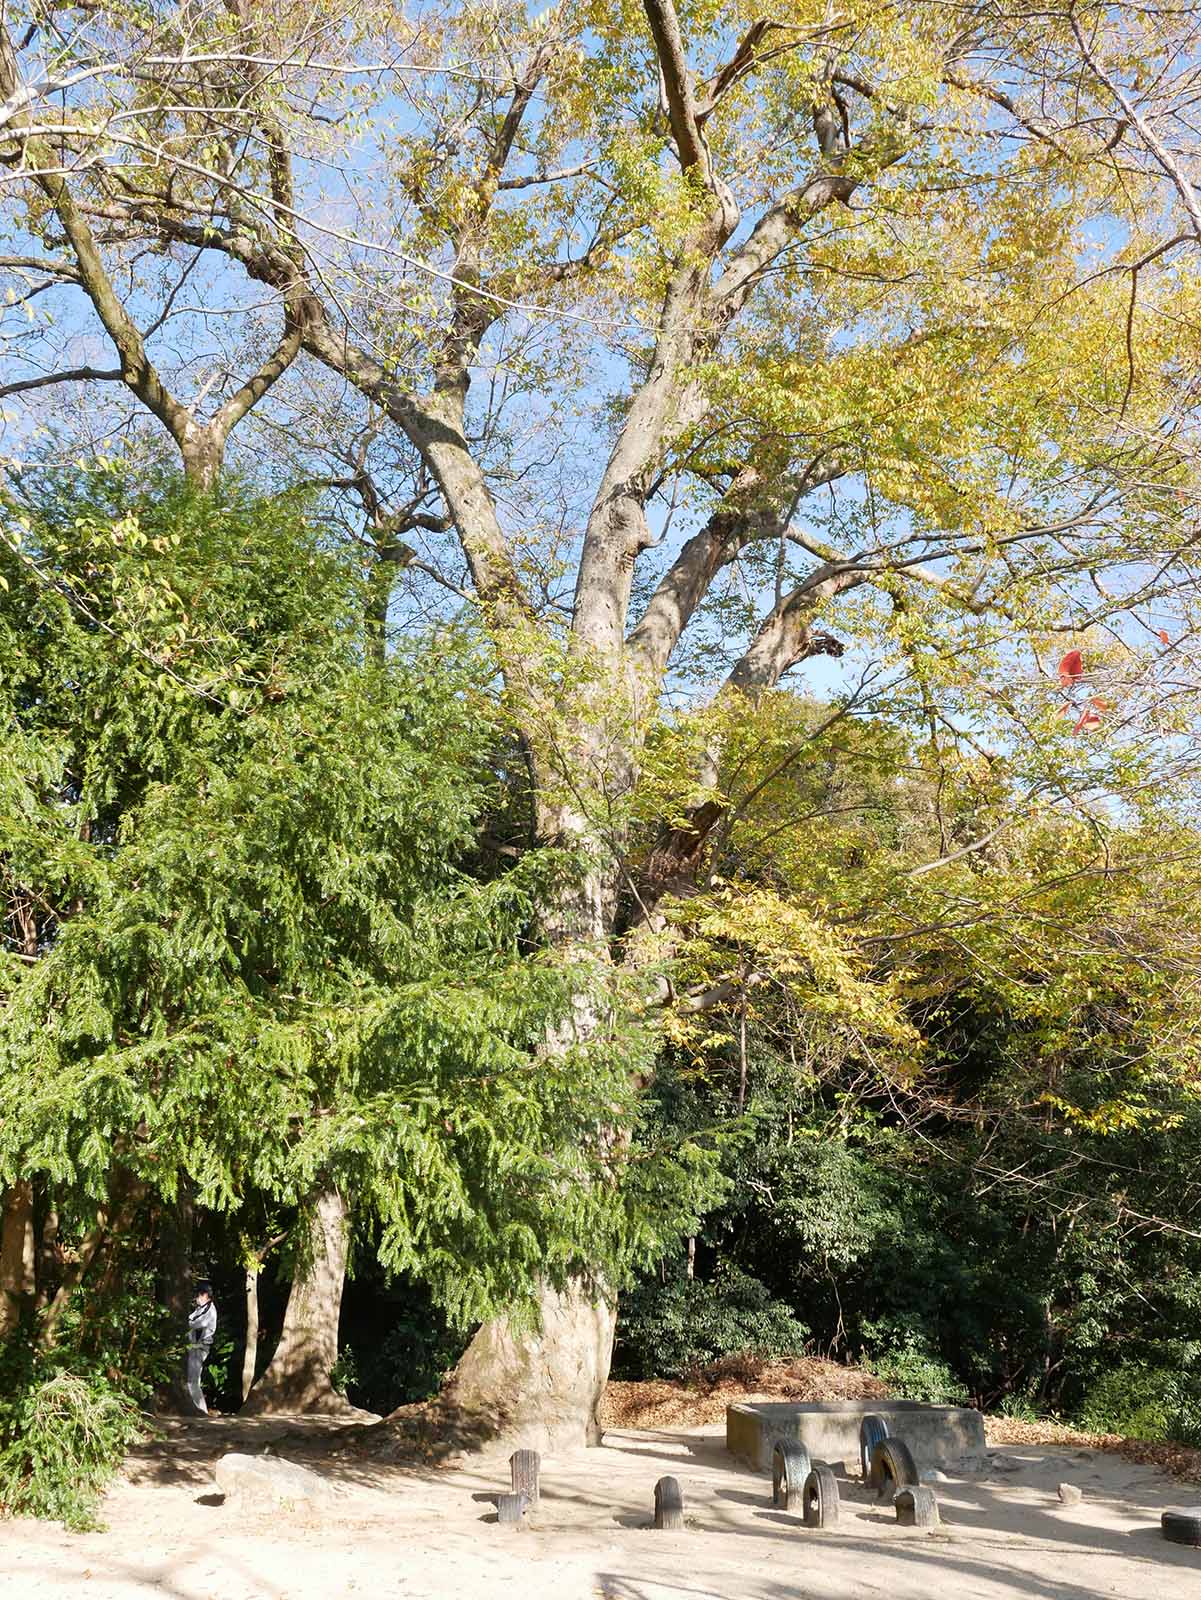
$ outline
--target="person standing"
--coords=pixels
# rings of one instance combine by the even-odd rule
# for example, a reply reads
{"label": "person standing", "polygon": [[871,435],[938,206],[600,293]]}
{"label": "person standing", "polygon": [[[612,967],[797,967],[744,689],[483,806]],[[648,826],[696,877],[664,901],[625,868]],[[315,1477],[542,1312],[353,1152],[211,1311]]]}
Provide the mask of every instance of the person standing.
{"label": "person standing", "polygon": [[198,1411],[207,1415],[208,1409],[201,1384],[203,1369],[209,1355],[217,1324],[217,1313],[210,1282],[204,1281],[198,1283],[194,1306],[188,1318],[187,1384],[189,1394]]}

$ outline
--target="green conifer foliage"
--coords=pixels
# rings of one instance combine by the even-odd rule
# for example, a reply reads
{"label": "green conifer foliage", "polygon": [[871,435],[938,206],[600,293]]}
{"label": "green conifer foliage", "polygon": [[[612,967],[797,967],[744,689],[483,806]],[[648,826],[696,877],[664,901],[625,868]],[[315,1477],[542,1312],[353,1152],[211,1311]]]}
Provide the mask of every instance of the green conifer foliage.
{"label": "green conifer foliage", "polygon": [[559,870],[554,854],[533,852],[508,874],[483,883],[465,871],[485,811],[497,802],[489,666],[464,637],[439,637],[380,667],[364,647],[362,582],[352,563],[331,552],[300,500],[256,498],[229,483],[205,497],[166,480],[133,490],[119,472],[103,472],[4,511],[0,555],[0,893],[6,915],[0,969],[0,1182],[30,1175],[81,1220],[118,1191],[173,1197],[184,1174],[200,1207],[236,1211],[250,1196],[290,1205],[332,1178],[377,1233],[382,1262],[424,1278],[454,1319],[465,1322],[522,1299],[540,1273],[560,1279],[581,1266],[618,1280],[633,1257],[650,1255],[711,1187],[712,1159],[695,1141],[641,1149],[629,1061],[639,1042],[615,1021],[584,1049],[549,1056],[540,1047],[590,980],[585,963],[555,963],[529,945],[530,903],[540,875]]}

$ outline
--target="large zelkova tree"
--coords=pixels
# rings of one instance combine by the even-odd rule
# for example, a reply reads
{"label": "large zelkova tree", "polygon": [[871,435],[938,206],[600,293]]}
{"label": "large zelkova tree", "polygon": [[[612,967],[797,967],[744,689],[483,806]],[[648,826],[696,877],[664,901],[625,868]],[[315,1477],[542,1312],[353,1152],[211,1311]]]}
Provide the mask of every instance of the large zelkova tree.
{"label": "large zelkova tree", "polygon": [[[451,588],[489,633],[503,679],[505,714],[528,768],[536,841],[569,851],[575,870],[540,898],[541,938],[564,962],[621,980],[624,967],[669,999],[670,900],[690,891],[728,806],[719,777],[723,729],[801,663],[847,656],[850,710],[898,705],[950,746],[996,715],[1029,759],[1014,764],[1013,795],[1035,784],[1065,804],[1150,769],[1149,732],[1185,729],[1192,669],[1178,651],[1179,694],[1162,695],[1157,652],[1192,632],[1190,396],[1173,361],[1174,326],[1194,300],[1188,281],[1162,281],[1127,321],[1127,273],[1156,210],[1154,189],[1122,160],[1122,112],[1086,64],[1063,69],[1072,15],[1035,27],[985,6],[812,4],[769,19],[749,5],[677,9],[668,1],[548,9],[313,4],[303,14],[232,0],[220,5],[94,6],[73,34],[58,32],[57,8],[9,6],[1,45],[12,270],[48,317],[20,347],[30,380],[93,381],[68,355],[82,341],[110,341],[125,385],[175,439],[193,476],[207,482],[220,452],[189,460],[187,433],[149,376],[155,339],[177,356],[189,281],[252,342],[267,300],[284,342],[230,398],[264,423],[301,370],[322,369],[360,398],[359,425],[403,437],[412,484],[394,497],[434,543],[391,564]],[[457,1370],[458,1399],[542,1440],[591,1436],[613,1327],[607,1295],[546,1287],[540,1348],[502,1321],[485,1324]],[[1054,661],[1079,642],[1121,697],[1124,732],[1095,771],[1055,731]],[[679,699],[716,707],[684,741],[689,780],[668,775],[650,733]],[[582,993],[550,1053],[587,1040],[610,1013],[604,985]],[[307,474],[377,500],[367,445],[345,473],[309,462]],[[494,423],[507,409],[523,442],[524,470],[507,477]],[[984,848],[983,836],[948,843],[945,855]]]}

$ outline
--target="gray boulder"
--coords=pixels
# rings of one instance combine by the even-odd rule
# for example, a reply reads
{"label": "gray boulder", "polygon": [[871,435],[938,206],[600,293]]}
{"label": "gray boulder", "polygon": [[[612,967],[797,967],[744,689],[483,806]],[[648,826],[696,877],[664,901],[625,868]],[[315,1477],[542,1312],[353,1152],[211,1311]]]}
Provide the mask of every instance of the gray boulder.
{"label": "gray boulder", "polygon": [[215,1468],[216,1487],[229,1499],[234,1499],[243,1504],[268,1509],[304,1506],[312,1508],[328,1506],[334,1498],[335,1490],[324,1478],[309,1469],[275,1456],[228,1453],[219,1459]]}

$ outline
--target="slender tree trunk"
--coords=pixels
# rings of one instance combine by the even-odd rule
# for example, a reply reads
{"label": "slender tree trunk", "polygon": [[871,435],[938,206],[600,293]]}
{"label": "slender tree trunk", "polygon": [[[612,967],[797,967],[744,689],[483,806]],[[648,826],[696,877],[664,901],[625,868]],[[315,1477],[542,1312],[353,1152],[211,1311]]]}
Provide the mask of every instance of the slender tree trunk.
{"label": "slender tree trunk", "polygon": [[160,1292],[162,1303],[167,1310],[178,1351],[167,1390],[166,1401],[171,1409],[185,1416],[201,1415],[191,1398],[186,1381],[186,1345],[188,1316],[192,1299],[192,1248],[194,1225],[194,1203],[189,1179],[180,1175],[175,1203],[166,1211],[160,1238]]}
{"label": "slender tree trunk", "polygon": [[740,1005],[738,1038],[739,1048],[739,1083],[737,1104],[740,1114],[745,1107],[748,1081],[747,1014],[745,994]]}
{"label": "slender tree trunk", "polygon": [[368,576],[364,615],[367,650],[371,662],[382,667],[387,657],[387,621],[398,568],[396,563],[386,552],[388,547],[377,542],[376,551]]}
{"label": "slender tree trunk", "polygon": [[248,1414],[272,1413],[343,1412],[350,1409],[332,1387],[329,1377],[338,1356],[338,1329],[348,1247],[348,1205],[343,1195],[332,1187],[317,1194],[309,1223],[309,1244],[291,1288],[281,1336],[269,1366],[252,1390],[243,1410]]}
{"label": "slender tree trunk", "polygon": [[259,1329],[258,1268],[248,1268],[246,1274],[246,1331],[243,1358],[241,1392],[243,1404],[247,1401],[255,1378]]}
{"label": "slender tree trunk", "polygon": [[58,1261],[58,1243],[59,1219],[56,1202],[52,1193],[48,1192],[43,1198],[44,1212],[39,1232],[36,1277],[35,1313],[41,1313],[49,1303],[56,1284]]}
{"label": "slender tree trunk", "polygon": [[18,1326],[36,1291],[36,1269],[33,1186],[29,1180],[19,1180],[4,1194],[0,1234],[0,1339],[6,1336]]}

